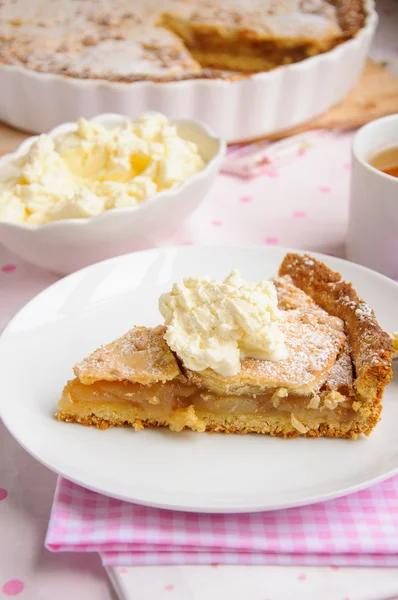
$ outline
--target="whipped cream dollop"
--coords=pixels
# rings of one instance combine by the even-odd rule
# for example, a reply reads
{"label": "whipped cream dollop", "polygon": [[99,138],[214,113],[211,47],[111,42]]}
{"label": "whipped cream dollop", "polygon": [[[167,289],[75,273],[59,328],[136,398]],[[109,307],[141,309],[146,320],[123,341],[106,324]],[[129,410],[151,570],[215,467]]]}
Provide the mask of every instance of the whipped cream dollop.
{"label": "whipped cream dollop", "polygon": [[279,326],[282,319],[282,313],[278,308],[277,293],[274,284],[270,281],[250,283],[243,280],[238,271],[234,270],[223,282],[216,281],[200,277],[188,277],[180,284],[175,284],[170,292],[162,295],[159,300],[159,308],[167,327],[165,339],[170,347],[180,358],[186,367],[195,371],[200,371],[210,368],[221,375],[230,376],[238,374],[241,368],[241,358],[248,357],[266,360],[278,361],[287,358],[287,351],[284,335]]}
{"label": "whipped cream dollop", "polygon": [[53,139],[43,133],[31,146],[25,155],[17,158],[12,164],[16,175],[0,183],[0,221],[40,224],[62,219],[93,217],[109,209],[134,206],[156,193],[173,188],[180,184],[203,167],[204,163],[195,144],[179,136],[176,127],[161,113],[146,113],[135,121],[127,119],[123,125],[108,129],[99,122],[80,119],[76,125],[76,130]]}

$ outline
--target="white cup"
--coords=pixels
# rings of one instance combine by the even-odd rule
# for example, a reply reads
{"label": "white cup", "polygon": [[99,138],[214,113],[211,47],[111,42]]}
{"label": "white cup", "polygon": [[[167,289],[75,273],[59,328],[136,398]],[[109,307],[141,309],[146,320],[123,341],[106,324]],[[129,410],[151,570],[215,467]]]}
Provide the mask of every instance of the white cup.
{"label": "white cup", "polygon": [[370,165],[368,161],[381,151],[390,146],[398,147],[398,113],[374,121],[361,128],[355,135],[352,148],[353,164],[351,182],[349,223],[346,253],[348,259],[380,272],[394,279],[398,279],[398,178],[386,174]]}

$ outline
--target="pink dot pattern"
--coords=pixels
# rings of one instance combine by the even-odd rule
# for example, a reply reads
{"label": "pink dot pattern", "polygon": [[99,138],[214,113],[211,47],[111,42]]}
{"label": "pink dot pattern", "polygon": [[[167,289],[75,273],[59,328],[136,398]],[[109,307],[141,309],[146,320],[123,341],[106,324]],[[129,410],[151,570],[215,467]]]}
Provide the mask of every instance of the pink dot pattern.
{"label": "pink dot pattern", "polygon": [[20,594],[24,589],[24,584],[21,580],[17,579],[13,579],[8,581],[2,586],[2,592],[7,596],[15,596]]}
{"label": "pink dot pattern", "polygon": [[0,501],[1,501],[7,498],[8,495],[8,491],[6,489],[2,488],[0,488]]}
{"label": "pink dot pattern", "polygon": [[3,265],[1,270],[5,273],[10,273],[16,270],[17,266],[14,264],[5,264],[7,265]]}
{"label": "pink dot pattern", "polygon": [[276,237],[269,236],[264,239],[264,243],[267,245],[278,245],[279,241],[280,240]]}
{"label": "pink dot pattern", "polygon": [[267,169],[264,173],[264,175],[268,176],[270,178],[277,178],[280,176],[279,172],[274,169],[268,168]]}

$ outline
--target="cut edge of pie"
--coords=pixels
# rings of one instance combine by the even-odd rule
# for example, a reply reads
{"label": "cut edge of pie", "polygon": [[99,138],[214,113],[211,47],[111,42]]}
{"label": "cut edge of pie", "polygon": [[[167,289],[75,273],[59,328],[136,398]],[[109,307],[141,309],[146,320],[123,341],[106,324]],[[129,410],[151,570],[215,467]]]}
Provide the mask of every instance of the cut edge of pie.
{"label": "cut edge of pie", "polygon": [[163,339],[165,328],[161,326],[154,328],[136,327],[114,342],[102,347],[75,366],[76,377],[65,386],[57,415],[58,420],[96,426],[101,429],[113,426],[129,426],[137,429],[166,426],[175,431],[188,430],[232,433],[263,433],[286,438],[301,436],[311,437],[356,438],[360,433],[370,434],[380,417],[383,392],[392,375],[392,344],[390,336],[381,329],[371,308],[359,298],[352,286],[318,260],[307,255],[287,254],[280,268],[279,275],[275,280],[280,308],[285,311],[284,325],[290,358],[279,363],[243,358],[241,373],[233,377],[222,377],[210,369],[196,373],[184,367]]}
{"label": "cut edge of pie", "polygon": [[184,44],[195,60],[203,67],[210,69],[233,71],[244,73],[253,73],[271,70],[277,67],[301,61],[313,56],[327,52],[347,40],[355,36],[365,23],[366,11],[362,0],[330,0],[329,3],[335,7],[337,19],[341,32],[331,30],[320,37],[300,34],[294,38],[276,34],[272,29],[262,28],[261,15],[256,10],[238,11],[230,7],[229,11],[224,10],[221,18],[215,17],[214,9],[198,9],[197,13],[185,15],[166,10],[161,16],[160,23],[175,34]]}

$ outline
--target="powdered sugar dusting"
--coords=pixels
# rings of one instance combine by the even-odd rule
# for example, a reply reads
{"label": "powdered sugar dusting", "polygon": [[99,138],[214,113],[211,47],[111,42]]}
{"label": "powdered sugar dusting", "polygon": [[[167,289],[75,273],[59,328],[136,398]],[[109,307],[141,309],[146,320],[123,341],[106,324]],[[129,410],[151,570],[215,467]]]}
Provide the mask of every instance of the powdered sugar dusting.
{"label": "powdered sugar dusting", "polygon": [[314,264],[315,264],[313,259],[306,255],[305,254],[302,258],[302,261],[305,266],[310,268],[314,266]]}
{"label": "powdered sugar dusting", "polygon": [[347,342],[343,322],[338,318],[331,316],[318,306],[300,290],[293,286],[289,277],[273,279],[277,289],[279,305],[283,312],[283,321],[280,326],[285,335],[288,352],[288,359],[279,362],[263,361],[249,358],[243,359],[241,371],[237,376],[228,378],[228,382],[232,383],[257,381],[259,385],[264,384],[291,389],[307,388],[310,390],[318,384],[320,379],[324,381],[328,371]]}
{"label": "powdered sugar dusting", "polygon": [[325,384],[325,388],[333,390],[338,390],[344,386],[351,387],[353,384],[353,366],[349,347],[347,344],[341,353],[336,362],[331,368],[329,372]]}
{"label": "powdered sugar dusting", "polygon": [[[360,299],[351,284],[342,280],[340,274],[332,271],[322,263],[314,259],[312,269],[308,269],[308,257],[290,253],[285,259],[282,268],[282,272],[290,275],[293,281],[307,292],[315,297],[320,304],[325,304],[332,313],[342,316],[346,324],[348,335],[352,348],[352,354],[355,365],[356,379],[356,388],[362,390],[362,394],[374,394],[377,388],[379,395],[383,388],[389,381],[392,373],[391,366],[391,359],[392,345],[388,335],[381,328],[377,321],[373,311],[368,304]],[[368,369],[372,367],[378,367],[373,372]]]}
{"label": "powdered sugar dusting", "polygon": [[173,379],[181,373],[176,360],[163,338],[165,327],[157,327],[153,329],[142,327],[136,327],[117,340],[97,350],[87,358],[75,366],[75,373],[82,383],[89,384],[99,380],[112,381],[128,381],[146,384]]}
{"label": "powdered sugar dusting", "polygon": [[342,304],[346,306],[355,312],[355,316],[360,320],[370,319],[375,320],[374,312],[368,304],[362,300],[358,300],[348,295],[346,295],[340,300]]}
{"label": "powdered sugar dusting", "polygon": [[371,309],[369,305],[363,302],[358,303],[358,307],[355,311],[355,315],[360,319],[365,319],[374,318],[372,309]]}

